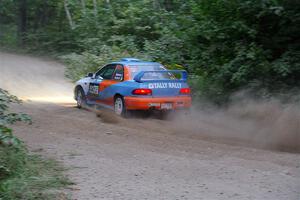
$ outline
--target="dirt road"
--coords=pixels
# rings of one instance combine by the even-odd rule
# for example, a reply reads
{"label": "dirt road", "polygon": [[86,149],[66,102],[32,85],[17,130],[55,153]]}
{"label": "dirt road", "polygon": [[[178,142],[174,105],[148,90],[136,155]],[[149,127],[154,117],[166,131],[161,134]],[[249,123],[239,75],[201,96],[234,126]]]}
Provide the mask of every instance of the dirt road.
{"label": "dirt road", "polygon": [[178,120],[174,122],[154,119],[119,119],[113,123],[106,123],[107,120],[99,118],[92,112],[75,108],[72,98],[72,84],[65,80],[63,74],[63,66],[53,61],[26,56],[0,53],[0,87],[4,88],[26,100],[22,106],[14,106],[14,110],[30,114],[33,119],[33,125],[18,124],[14,127],[15,133],[25,141],[31,150],[56,159],[62,161],[64,165],[71,169],[67,172],[76,184],[70,192],[73,199],[138,199],[171,199],[194,199],[213,200],[217,199],[256,200],[300,200],[300,154],[257,149],[236,145],[224,144],[205,139],[201,133],[206,129],[188,132]]}

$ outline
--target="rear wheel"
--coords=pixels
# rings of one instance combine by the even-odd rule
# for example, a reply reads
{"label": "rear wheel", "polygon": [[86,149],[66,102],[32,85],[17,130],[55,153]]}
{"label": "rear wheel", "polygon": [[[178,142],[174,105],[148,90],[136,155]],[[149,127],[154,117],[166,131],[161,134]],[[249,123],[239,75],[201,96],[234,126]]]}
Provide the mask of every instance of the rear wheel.
{"label": "rear wheel", "polygon": [[123,97],[119,96],[118,95],[115,99],[114,104],[114,110],[117,115],[125,117],[126,116],[126,112],[125,103]]}
{"label": "rear wheel", "polygon": [[76,94],[77,107],[79,108],[83,108],[82,107],[86,102],[86,98],[84,92],[82,88],[78,88]]}

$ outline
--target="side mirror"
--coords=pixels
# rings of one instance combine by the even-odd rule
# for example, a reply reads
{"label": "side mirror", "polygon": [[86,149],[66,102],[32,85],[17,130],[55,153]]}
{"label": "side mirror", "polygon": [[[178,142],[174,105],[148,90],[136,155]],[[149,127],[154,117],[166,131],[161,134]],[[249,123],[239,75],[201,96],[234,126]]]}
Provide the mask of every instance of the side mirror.
{"label": "side mirror", "polygon": [[90,72],[90,73],[87,74],[86,77],[91,77],[91,79],[94,75],[94,74]]}

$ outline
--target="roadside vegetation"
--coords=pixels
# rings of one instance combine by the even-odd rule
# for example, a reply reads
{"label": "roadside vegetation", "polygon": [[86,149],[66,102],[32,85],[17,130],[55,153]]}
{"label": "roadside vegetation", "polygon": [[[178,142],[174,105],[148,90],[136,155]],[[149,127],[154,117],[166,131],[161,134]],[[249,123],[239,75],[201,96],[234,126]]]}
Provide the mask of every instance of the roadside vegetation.
{"label": "roadside vegetation", "polygon": [[64,169],[54,160],[45,159],[38,155],[34,155],[29,152],[28,151],[22,141],[20,140],[12,134],[12,130],[9,126],[18,121],[27,123],[31,123],[30,117],[28,115],[20,113],[14,113],[9,111],[9,104],[14,103],[21,103],[16,97],[11,95],[7,91],[0,89],[0,200],[11,200],[22,199],[26,200],[37,199],[52,199],[59,196],[62,199],[66,199],[65,195],[59,193],[57,190],[62,188],[71,183],[68,180],[62,173]]}
{"label": "roadside vegetation", "polygon": [[300,25],[300,0],[255,0],[251,1],[237,0],[121,0],[55,0],[51,1],[15,0],[7,0],[0,3],[1,27],[0,40],[1,46],[22,46],[32,52],[39,52],[43,51],[52,52],[68,64],[67,76],[73,80],[77,80],[88,72],[93,71],[109,61],[118,59],[125,56],[129,56],[161,62],[170,68],[185,68],[191,75],[191,83],[195,97],[219,104],[226,103],[231,95],[237,91],[246,89],[258,97],[264,97],[268,98],[273,95],[286,95],[300,88],[300,43],[299,39]]}

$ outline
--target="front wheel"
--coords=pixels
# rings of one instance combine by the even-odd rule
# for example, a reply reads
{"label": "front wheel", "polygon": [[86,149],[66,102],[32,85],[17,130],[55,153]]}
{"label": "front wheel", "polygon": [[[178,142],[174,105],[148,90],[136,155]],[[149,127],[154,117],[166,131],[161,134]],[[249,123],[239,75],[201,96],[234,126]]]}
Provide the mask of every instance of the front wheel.
{"label": "front wheel", "polygon": [[77,105],[78,108],[82,108],[84,106],[86,99],[85,95],[82,89],[80,88],[79,88],[76,93],[76,97]]}
{"label": "front wheel", "polygon": [[126,111],[124,99],[120,96],[118,96],[115,98],[114,105],[114,110],[117,115],[125,117],[126,115]]}

